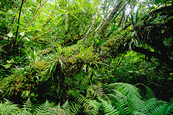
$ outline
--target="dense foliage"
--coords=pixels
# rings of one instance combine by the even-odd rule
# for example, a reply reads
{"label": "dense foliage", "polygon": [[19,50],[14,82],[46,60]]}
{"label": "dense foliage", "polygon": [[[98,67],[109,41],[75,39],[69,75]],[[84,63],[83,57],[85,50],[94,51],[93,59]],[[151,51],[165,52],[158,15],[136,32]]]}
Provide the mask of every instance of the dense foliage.
{"label": "dense foliage", "polygon": [[130,0],[127,1],[123,0],[2,0],[0,3],[0,79],[0,114],[4,115],[15,114],[20,115],[25,114],[39,114],[43,115],[54,114],[113,114],[127,115],[131,114],[140,115],[153,115],[172,114],[173,110],[173,97],[172,93],[173,89],[172,85],[173,81],[173,23],[173,2],[170,0],[146,0],[142,1]]}

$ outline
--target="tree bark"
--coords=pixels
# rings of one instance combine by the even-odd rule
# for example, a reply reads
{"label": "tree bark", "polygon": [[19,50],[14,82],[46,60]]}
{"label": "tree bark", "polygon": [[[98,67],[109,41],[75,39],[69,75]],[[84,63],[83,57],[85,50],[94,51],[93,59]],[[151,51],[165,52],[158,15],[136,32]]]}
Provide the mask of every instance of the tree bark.
{"label": "tree bark", "polygon": [[157,53],[158,52],[152,52],[143,48],[134,46],[132,50],[136,52],[138,52],[150,57],[152,56],[160,60],[166,64],[167,64],[169,68],[173,70],[173,60],[172,60],[165,55]]}

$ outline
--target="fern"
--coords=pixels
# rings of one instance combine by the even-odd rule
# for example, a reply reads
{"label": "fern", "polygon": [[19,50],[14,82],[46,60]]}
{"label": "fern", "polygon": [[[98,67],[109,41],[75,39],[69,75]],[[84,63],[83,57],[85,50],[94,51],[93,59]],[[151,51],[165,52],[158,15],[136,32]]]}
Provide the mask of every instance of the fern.
{"label": "fern", "polygon": [[76,104],[72,104],[70,108],[71,112],[71,115],[77,115],[79,113],[82,106],[78,104],[74,103]]}
{"label": "fern", "polygon": [[104,110],[105,115],[118,115],[119,113],[120,112],[116,109],[115,108],[115,107],[110,104],[106,101],[102,99],[98,99],[101,101],[101,105],[103,108],[103,112]]}
{"label": "fern", "polygon": [[152,98],[148,100],[147,101],[144,106],[144,108],[147,109],[143,112],[146,114],[151,115],[163,115],[164,114],[167,107],[167,102],[162,101],[158,101],[156,98]]}
{"label": "fern", "polygon": [[13,104],[13,103],[7,100],[4,101],[6,102],[2,104],[1,102],[0,105],[0,114],[5,115],[9,115],[13,113],[17,113],[17,112],[19,109],[17,105],[18,104]]}
{"label": "fern", "polygon": [[116,95],[112,94],[108,94],[108,95],[112,102],[112,106],[113,104],[118,110],[120,115],[121,114],[126,114],[130,113],[128,109],[127,103],[127,99],[126,96],[122,95],[120,92],[116,92],[117,94]]}
{"label": "fern", "polygon": [[87,90],[87,92],[86,97],[90,98],[88,97],[95,97],[93,98],[97,97],[102,98],[104,94],[103,90],[104,89],[100,87],[102,86],[96,85],[94,85],[90,86]]}
{"label": "fern", "polygon": [[165,115],[169,115],[169,114],[173,113],[173,103],[170,103],[172,104],[168,105],[167,109],[165,111]]}
{"label": "fern", "polygon": [[122,94],[128,96],[126,97],[131,97],[135,95],[140,98],[141,98],[140,93],[139,95],[138,89],[134,86],[130,84],[124,83],[114,83],[107,85],[110,87],[114,87],[116,90],[121,92]]}
{"label": "fern", "polygon": [[[113,103],[113,105],[117,106],[118,110],[119,110],[120,114],[128,114],[132,113],[139,114],[156,115],[160,115],[164,113],[167,106],[167,103],[163,101],[159,101],[155,98],[151,98],[147,100],[142,100],[142,98],[139,93],[139,91],[135,86],[125,83],[113,83],[108,85],[108,89],[109,89],[111,94],[108,94]],[[147,89],[147,90],[151,92],[151,90]]]}
{"label": "fern", "polygon": [[86,112],[90,114],[97,115],[99,112],[99,108],[100,110],[101,103],[100,103],[95,100],[89,100],[88,104],[89,102],[89,110],[86,110]]}
{"label": "fern", "polygon": [[65,114],[63,115],[67,114],[65,110],[62,108],[61,109],[60,103],[56,106],[51,108],[49,108],[55,112],[52,113],[60,115],[63,114]]}
{"label": "fern", "polygon": [[[82,95],[79,91],[69,90],[69,94],[70,94],[75,98],[76,102],[70,102],[67,100],[61,107],[59,102],[58,106],[53,104],[55,103],[51,103],[47,101],[45,103],[38,106],[37,107],[33,105],[32,104],[29,99],[25,104],[24,102],[23,108],[20,109],[17,105],[10,102],[10,101],[6,100],[5,103],[0,103],[0,114],[5,115],[13,114],[14,115],[50,115],[56,114],[61,115],[61,114],[68,115],[73,115],[86,113],[92,115],[102,114],[109,115],[127,115],[131,114],[136,115],[163,115],[163,114],[167,115],[172,114],[173,110],[173,104],[170,104],[164,101],[157,100],[156,98],[142,99],[143,98],[139,95],[139,91],[135,86],[125,83],[115,83],[104,86],[107,88],[101,88],[101,86],[95,86],[95,85],[88,87],[87,91],[86,96]],[[148,91],[152,91],[149,88]]]}
{"label": "fern", "polygon": [[32,108],[33,106],[29,98],[24,104],[22,109],[16,114],[19,115],[32,115]]}
{"label": "fern", "polygon": [[[139,86],[140,88],[141,89],[141,86],[144,87],[144,91],[143,89],[142,94],[143,98],[147,98],[146,99],[150,98],[154,98],[155,96],[152,90],[147,86],[141,83],[137,83],[135,86],[135,87]],[[141,91],[141,90],[140,90],[140,91]]]}
{"label": "fern", "polygon": [[77,91],[69,90],[69,93],[76,99],[79,104],[84,104],[84,105],[88,104],[88,101],[86,97],[85,97]]}
{"label": "fern", "polygon": [[70,110],[71,108],[69,104],[68,99],[63,105],[62,107],[67,114],[72,114],[72,112]]}
{"label": "fern", "polygon": [[46,100],[46,102],[38,107],[36,108],[35,113],[35,114],[40,115],[49,115],[53,114],[54,110],[53,112],[54,109],[52,109],[53,105],[51,104]]}

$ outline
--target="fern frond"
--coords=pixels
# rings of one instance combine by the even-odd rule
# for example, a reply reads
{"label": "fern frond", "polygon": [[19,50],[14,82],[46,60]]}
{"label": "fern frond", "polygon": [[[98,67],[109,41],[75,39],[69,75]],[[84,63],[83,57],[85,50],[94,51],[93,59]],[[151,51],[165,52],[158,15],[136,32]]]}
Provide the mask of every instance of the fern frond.
{"label": "fern frond", "polygon": [[138,83],[135,85],[136,87],[139,86],[141,90],[141,86],[145,88],[142,92],[142,96],[147,99],[150,98],[154,98],[155,96],[152,90],[147,86],[141,83]]}
{"label": "fern frond", "polygon": [[[59,115],[67,115],[65,114],[70,115],[68,112],[68,110],[63,109],[62,107],[61,109],[60,103],[56,106],[51,108],[49,108],[55,112],[52,113]],[[67,103],[65,103],[64,108],[67,106]]]}
{"label": "fern frond", "polygon": [[134,96],[134,93],[137,97],[141,98],[140,93],[139,95],[138,89],[134,86],[130,84],[126,83],[111,83],[113,84],[109,84],[108,86],[113,89],[114,88],[118,91],[122,93],[122,94],[128,96],[126,97],[130,96],[130,97]]}
{"label": "fern frond", "polygon": [[71,115],[76,115],[80,112],[81,106],[81,105],[74,103],[76,104],[72,104],[71,107],[70,111],[71,109]]}
{"label": "fern frond", "polygon": [[168,115],[172,113],[173,115],[173,103],[171,103],[167,108],[165,112],[165,115]]}
{"label": "fern frond", "polygon": [[138,96],[134,95],[135,96],[128,97],[128,105],[130,109],[130,110],[135,111],[137,111],[143,109],[143,105],[145,105],[144,101],[139,98]]}
{"label": "fern frond", "polygon": [[68,99],[63,105],[62,107],[66,113],[67,114],[71,115],[71,113],[70,108],[71,108],[69,104]]}
{"label": "fern frond", "polygon": [[150,114],[151,113],[150,115],[163,115],[165,112],[167,105],[168,104],[162,104],[164,105],[159,105],[152,110],[151,110]]}
{"label": "fern frond", "polygon": [[93,87],[97,95],[97,97],[102,98],[104,94],[103,87],[102,89],[101,85],[93,85]]}
{"label": "fern frond", "polygon": [[86,97],[95,97],[93,98],[97,97],[102,98],[104,94],[103,89],[101,86],[97,85],[93,85],[91,86],[87,89],[87,93]]}
{"label": "fern frond", "polygon": [[[128,114],[132,113],[139,114],[156,115],[160,115],[164,114],[168,105],[167,103],[163,101],[159,101],[155,98],[150,98],[147,100],[142,100],[142,99],[137,88],[135,86],[125,83],[115,83],[107,85],[109,86],[110,94],[108,94],[109,98],[112,100],[112,104],[117,108],[120,114]],[[153,96],[153,94],[151,90],[147,87],[145,87],[147,91],[146,93],[150,95],[148,95],[149,97]]]}
{"label": "fern frond", "polygon": [[89,100],[88,104],[89,102],[89,110],[86,110],[86,112],[90,114],[91,115],[91,114],[96,115],[98,114],[100,106],[101,106],[101,103],[100,103],[95,100]]}
{"label": "fern frond", "polygon": [[18,105],[17,104],[13,104],[13,103],[7,100],[4,101],[6,102],[2,104],[1,102],[0,105],[0,114],[5,115],[10,115],[17,112],[19,109]]}
{"label": "fern frond", "polygon": [[164,114],[168,104],[167,103],[163,101],[158,101],[156,98],[152,98],[147,101],[145,106],[143,107],[147,109],[143,112],[145,112],[145,114],[152,115],[163,115]]}
{"label": "fern frond", "polygon": [[63,104],[62,108],[67,109],[69,109],[70,108],[68,100]]}
{"label": "fern frond", "polygon": [[16,114],[19,115],[32,115],[32,108],[33,106],[29,98],[24,104],[22,109],[20,109],[20,111]]}
{"label": "fern frond", "polygon": [[112,91],[112,93],[107,95],[114,97],[115,100],[116,98],[116,101],[123,100],[127,101],[127,97],[120,92],[115,89],[110,90]]}
{"label": "fern frond", "polygon": [[88,104],[88,99],[81,94],[77,91],[69,90],[68,92],[76,99],[78,103],[82,105],[87,109],[89,107]]}
{"label": "fern frond", "polygon": [[32,113],[26,110],[20,110],[19,112],[14,115],[34,115]]}
{"label": "fern frond", "polygon": [[129,105],[128,100],[126,96],[122,94],[120,94],[122,93],[118,91],[114,89],[115,90],[111,90],[114,91],[112,93],[114,94],[108,94],[109,97],[112,101],[112,105],[113,105],[118,109],[119,113],[119,114],[126,115],[124,114],[129,114],[133,112],[133,110],[130,106],[129,108],[130,103]]}
{"label": "fern frond", "polygon": [[90,97],[94,98],[98,95],[97,94],[92,86],[90,86],[87,90],[86,98],[87,97],[88,98],[92,98]]}
{"label": "fern frond", "polygon": [[[134,109],[135,111],[137,106],[137,108],[141,107],[140,104],[142,104],[141,96],[140,95],[137,88],[134,86],[130,84],[124,83],[113,83],[108,85],[109,91],[110,94],[107,94],[111,97],[109,98],[114,98],[113,103],[114,104],[117,106],[119,111],[125,113],[123,114],[128,113],[130,113],[134,111]],[[126,106],[128,107],[125,107]]]}
{"label": "fern frond", "polygon": [[119,111],[118,110],[113,107],[115,106],[113,106],[106,101],[102,99],[99,98],[100,102],[101,100],[101,105],[103,108],[103,112],[104,110],[105,115],[118,115],[119,113]]}
{"label": "fern frond", "polygon": [[136,111],[133,111],[133,115],[146,115],[146,114]]}
{"label": "fern frond", "polygon": [[35,114],[40,115],[52,115],[54,112],[53,104],[46,100],[46,102],[38,107],[36,108],[35,113]]}

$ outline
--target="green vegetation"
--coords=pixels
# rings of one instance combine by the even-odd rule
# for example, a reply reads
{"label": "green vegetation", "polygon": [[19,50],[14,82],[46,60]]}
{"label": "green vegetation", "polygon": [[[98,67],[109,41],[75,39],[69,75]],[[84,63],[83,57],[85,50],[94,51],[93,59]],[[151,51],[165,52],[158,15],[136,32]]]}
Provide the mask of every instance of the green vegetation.
{"label": "green vegetation", "polygon": [[126,115],[132,114],[137,115],[169,115],[173,114],[173,97],[172,93],[173,89],[173,30],[173,2],[170,0],[150,0],[136,1],[131,0],[127,1],[123,0],[2,0],[0,3],[0,98],[0,114],[5,115],[45,115],[53,114],[64,115],[88,114]]}

